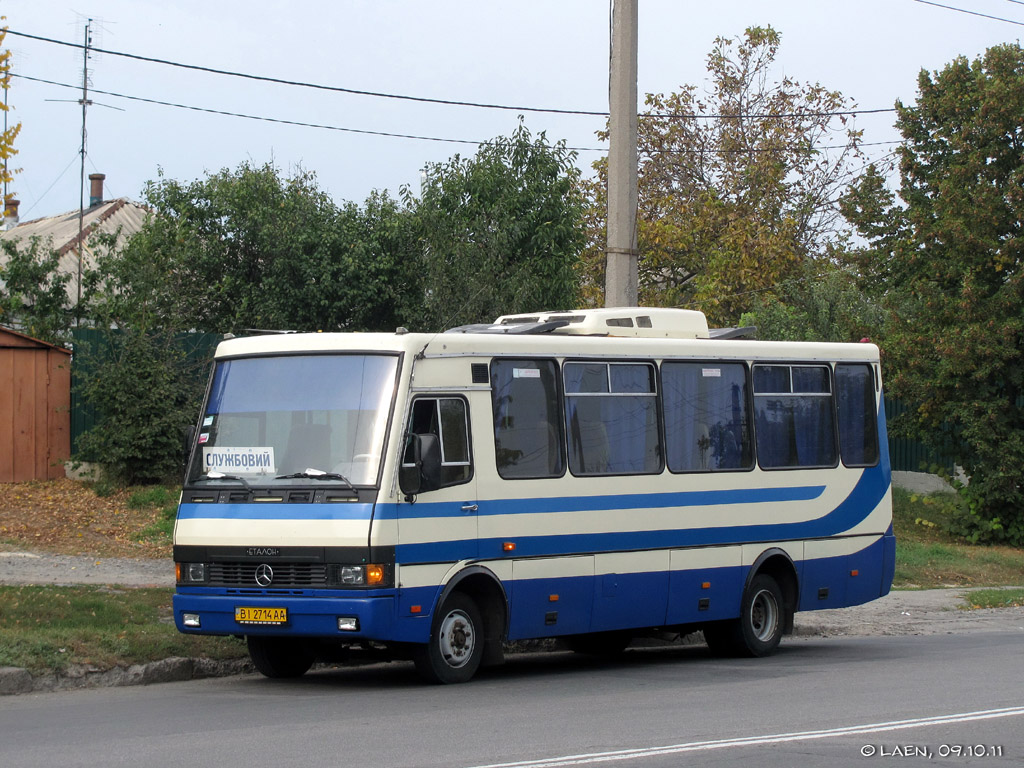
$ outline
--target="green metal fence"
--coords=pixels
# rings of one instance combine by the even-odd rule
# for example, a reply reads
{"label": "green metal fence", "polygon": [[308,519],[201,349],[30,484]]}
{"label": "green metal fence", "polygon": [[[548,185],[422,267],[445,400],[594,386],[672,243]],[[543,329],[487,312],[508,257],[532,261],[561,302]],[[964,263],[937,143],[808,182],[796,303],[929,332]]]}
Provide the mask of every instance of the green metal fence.
{"label": "green metal fence", "polygon": [[[96,424],[96,415],[93,409],[82,397],[83,373],[104,360],[111,354],[111,339],[118,331],[87,328],[73,329],[72,383],[71,406],[71,452],[74,459],[87,462],[91,458],[81,454],[78,445],[79,438]],[[201,364],[196,366],[197,374],[205,380],[216,346],[224,337],[219,334],[191,333],[178,335],[175,340],[189,359]]]}
{"label": "green metal fence", "polygon": [[[932,471],[933,466],[941,468],[951,475],[954,473],[954,459],[940,454],[928,448],[919,441],[905,438],[893,438],[890,427],[888,440],[891,468],[896,471],[909,471],[913,472]],[[884,403],[887,424],[891,425],[895,418],[909,411],[909,407],[899,400],[886,397]]]}

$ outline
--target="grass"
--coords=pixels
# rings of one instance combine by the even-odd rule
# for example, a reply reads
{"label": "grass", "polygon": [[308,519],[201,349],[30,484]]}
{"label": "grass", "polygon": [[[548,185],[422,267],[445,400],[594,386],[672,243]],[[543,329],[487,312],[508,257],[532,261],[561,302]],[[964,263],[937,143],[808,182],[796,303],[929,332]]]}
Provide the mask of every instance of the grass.
{"label": "grass", "polygon": [[893,588],[929,588],[954,586],[993,587],[1024,585],[1024,551],[1006,546],[978,546],[959,541],[945,533],[946,526],[957,513],[959,498],[952,494],[939,494],[923,496],[896,489],[893,494],[894,508],[894,529],[897,540],[896,570]]}
{"label": "grass", "polygon": [[1024,606],[1024,589],[992,589],[976,590],[969,593],[967,608],[972,609],[1020,607]]}
{"label": "grass", "polygon": [[187,636],[179,633],[173,624],[171,602],[173,590],[166,588],[121,589],[90,586],[63,587],[47,586],[0,587],[0,666],[24,667],[34,673],[63,671],[75,664],[107,669],[177,656],[222,659],[244,658],[246,654],[244,643],[234,638]]}
{"label": "grass", "polygon": [[158,485],[140,488],[131,493],[126,502],[128,509],[148,511],[157,510],[158,514],[154,521],[139,531],[135,535],[136,540],[170,544],[172,538],[177,509],[177,504],[180,494],[180,487],[173,487]]}

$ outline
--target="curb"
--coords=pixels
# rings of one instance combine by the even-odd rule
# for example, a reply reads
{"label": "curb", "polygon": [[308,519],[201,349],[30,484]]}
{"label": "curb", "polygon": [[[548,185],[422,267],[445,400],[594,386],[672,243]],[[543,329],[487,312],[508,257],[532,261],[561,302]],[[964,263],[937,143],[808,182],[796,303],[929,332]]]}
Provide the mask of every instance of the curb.
{"label": "curb", "polygon": [[34,677],[28,669],[13,667],[0,667],[0,696],[39,692],[49,692],[89,688],[130,686],[228,676],[254,672],[254,667],[248,659],[218,661],[202,658],[173,657],[165,660],[104,670],[82,665],[73,666],[59,673],[46,673]]}

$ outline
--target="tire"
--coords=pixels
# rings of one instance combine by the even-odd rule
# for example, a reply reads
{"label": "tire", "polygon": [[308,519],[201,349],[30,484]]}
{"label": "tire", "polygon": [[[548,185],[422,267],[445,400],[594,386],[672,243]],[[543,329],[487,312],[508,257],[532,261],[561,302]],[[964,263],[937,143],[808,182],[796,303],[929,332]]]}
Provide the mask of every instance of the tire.
{"label": "tire", "polygon": [[315,660],[314,655],[305,641],[298,639],[249,635],[246,640],[250,657],[257,670],[267,678],[283,679],[300,677],[308,671]]}
{"label": "tire", "polygon": [[767,574],[759,574],[751,580],[744,593],[741,606],[741,613],[738,619],[707,625],[704,629],[705,640],[712,652],[722,655],[760,657],[773,653],[780,643],[784,628],[784,604],[781,590],[775,580]]}
{"label": "tire", "polygon": [[414,652],[414,661],[419,674],[429,682],[443,684],[463,683],[469,681],[479,668],[483,656],[484,642],[483,624],[481,614],[475,602],[464,593],[454,591],[434,617],[429,642],[416,648]]}

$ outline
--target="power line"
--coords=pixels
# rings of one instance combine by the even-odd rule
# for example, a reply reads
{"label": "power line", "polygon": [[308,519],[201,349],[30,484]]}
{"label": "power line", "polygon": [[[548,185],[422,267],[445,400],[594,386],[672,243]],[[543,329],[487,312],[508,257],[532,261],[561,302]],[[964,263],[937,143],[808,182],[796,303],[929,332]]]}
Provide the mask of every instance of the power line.
{"label": "power line", "polygon": [[[469,140],[425,136],[334,126],[240,113],[182,104],[142,97],[111,92],[93,88],[90,92],[145,103],[224,116],[288,125],[360,134],[438,142],[466,144],[479,146],[488,142]],[[35,82],[67,88],[77,88],[69,84],[12,73],[12,76]],[[567,148],[579,151],[604,151],[595,149],[579,148]]]}
{"label": "power line", "polygon": [[[455,106],[525,112],[608,118],[609,112],[506,105],[443,99],[377,92],[300,81],[296,81],[225,70],[92,47],[93,52],[164,65],[177,68],[277,84],[325,91],[449,106]],[[660,118],[677,119],[753,119],[807,117],[833,117],[896,112],[893,108],[814,112],[719,115],[661,113],[641,114],[640,119]],[[63,41],[8,29],[7,34],[72,48],[83,48],[81,44]]]}
{"label": "power line", "polygon": [[[607,117],[607,112],[504,105],[433,98],[378,92],[256,75],[179,62],[98,48],[90,48],[98,53],[184,69],[283,85],[356,95],[452,106],[459,106],[525,112],[535,112],[556,114]],[[8,29],[7,34],[73,48],[82,48],[81,44],[67,42]]]}
{"label": "power line", "polygon": [[931,0],[913,0],[916,2],[933,6],[949,10],[990,19],[1021,26],[1024,26],[1024,22],[1017,21],[978,12],[932,2]]}
{"label": "power line", "polygon": [[[445,143],[451,143],[478,146],[489,143],[490,141],[473,140],[426,136],[329,125],[277,118],[220,110],[113,92],[92,88],[92,93],[144,103],[210,114],[286,125],[357,134]],[[17,77],[28,81],[65,88],[80,88],[78,86],[12,72],[11,77]],[[793,147],[757,148],[730,150],[741,153],[749,152],[790,151]],[[607,148],[566,146],[566,150],[578,152],[606,152]],[[902,143],[886,141],[887,142],[858,142],[858,146],[875,146]],[[842,149],[847,145],[827,145],[811,148],[817,150]],[[650,154],[679,153],[685,150],[650,150]]]}

